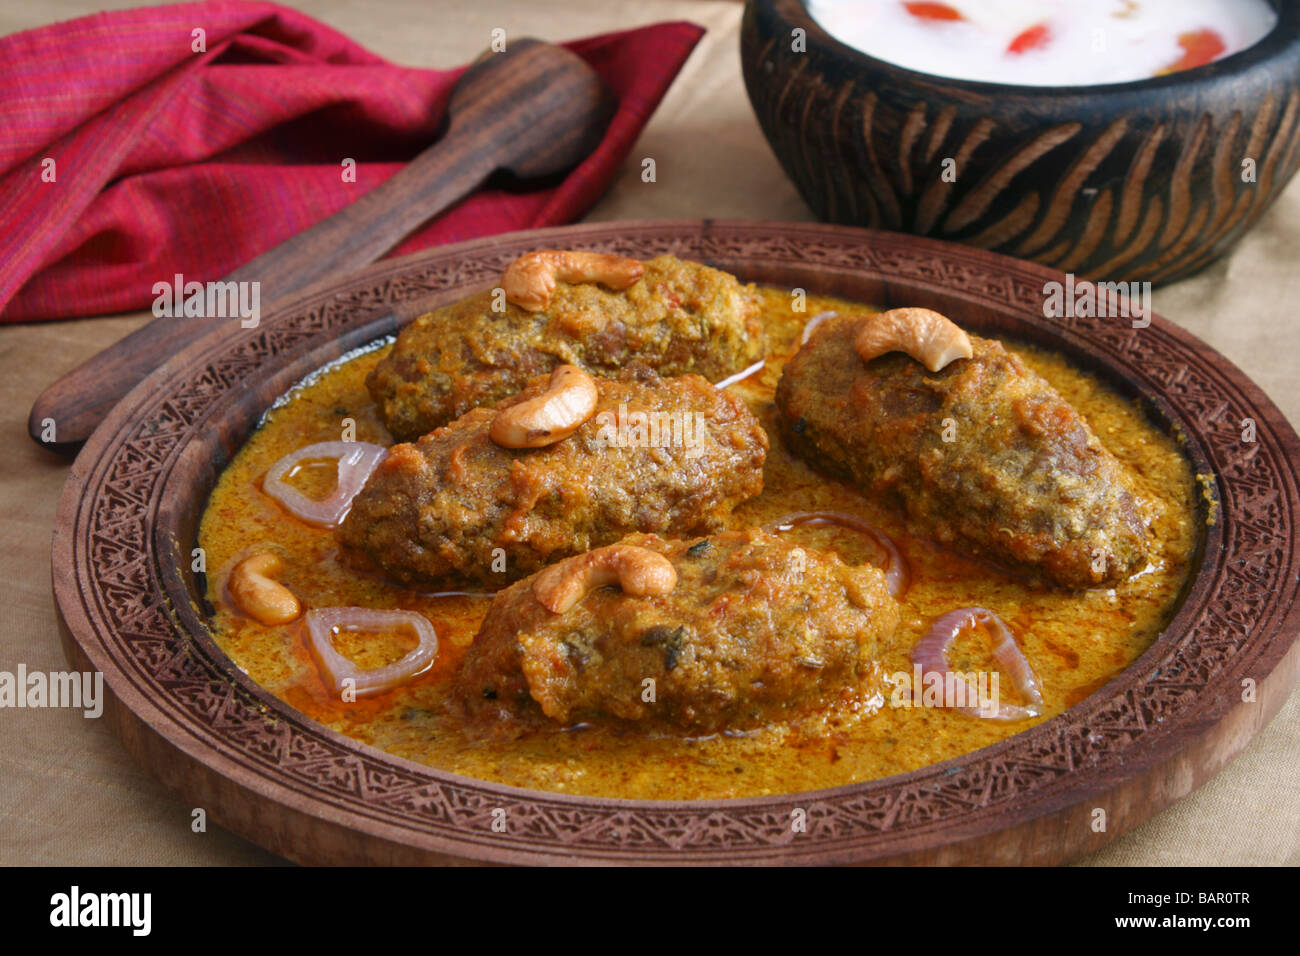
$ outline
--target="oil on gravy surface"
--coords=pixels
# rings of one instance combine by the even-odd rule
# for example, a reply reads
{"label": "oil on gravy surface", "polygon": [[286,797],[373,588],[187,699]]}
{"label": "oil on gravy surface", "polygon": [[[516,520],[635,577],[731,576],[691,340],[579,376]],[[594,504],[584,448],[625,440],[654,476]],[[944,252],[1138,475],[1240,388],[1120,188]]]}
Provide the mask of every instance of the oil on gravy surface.
{"label": "oil on gravy surface", "polygon": [[[486,740],[466,734],[447,705],[448,682],[470,644],[489,600],[471,597],[434,597],[396,587],[343,565],[332,533],[300,523],[259,490],[262,477],[278,458],[306,444],[339,439],[344,418],[355,420],[357,440],[392,444],[363,385],[366,374],[388,350],[385,346],[312,376],[271,412],[220,477],[199,528],[210,571],[208,599],[216,610],[210,621],[217,642],[251,678],[294,708],[340,733],[408,759],[467,776],[525,788],[628,799],[706,799],[786,793],[831,787],[905,772],[986,746],[1063,712],[1120,673],[1152,643],[1171,616],[1189,571],[1196,539],[1195,481],[1175,441],[1155,430],[1136,407],[1058,357],[1017,345],[1017,350],[1084,415],[1105,445],[1136,472],[1153,521],[1151,566],[1117,589],[1068,594],[1034,588],[1008,575],[936,548],[908,534],[897,517],[838,482],[826,480],[783,450],[770,403],[783,361],[795,350],[804,319],[825,309],[863,312],[863,307],[813,296],[806,313],[794,314],[787,293],[763,290],[772,356],[761,373],[731,388],[745,398],[772,438],[763,494],[735,510],[734,526],[763,524],[795,510],[834,509],[856,512],[894,536],[914,571],[899,631],[880,656],[883,673],[910,672],[909,650],[934,617],[950,609],[981,604],[998,612],[1011,628],[1042,683],[1047,712],[1038,720],[1004,725],[946,709],[892,707],[887,692],[880,707],[853,714],[814,716],[796,726],[701,739],[651,738],[588,727],[547,732],[515,740]],[[412,682],[384,695],[344,704],[326,686],[307,647],[304,624],[265,627],[236,611],[223,595],[227,572],[239,558],[267,549],[285,558],[283,581],[308,607],[351,606],[412,609],[429,617],[438,633],[439,653],[433,667]],[[335,641],[339,651],[368,669],[406,654],[411,640],[400,634],[343,634]],[[861,537],[836,527],[804,527],[786,533],[803,543],[836,548],[849,562],[874,558]],[[986,638],[971,632],[958,638],[948,656],[954,670],[994,669]],[[296,481],[307,494],[327,494],[335,472],[327,466],[302,469]],[[1000,681],[1004,701],[1015,699],[1010,680]]]}

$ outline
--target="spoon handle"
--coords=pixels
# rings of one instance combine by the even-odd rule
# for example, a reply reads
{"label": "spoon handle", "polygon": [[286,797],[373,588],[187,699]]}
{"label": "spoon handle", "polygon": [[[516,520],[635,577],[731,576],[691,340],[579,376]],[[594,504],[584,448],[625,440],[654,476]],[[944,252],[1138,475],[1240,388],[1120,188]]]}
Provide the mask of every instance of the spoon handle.
{"label": "spoon handle", "polygon": [[[276,296],[287,296],[327,276],[355,269],[375,261],[425,218],[431,218],[470,192],[488,175],[481,160],[472,168],[455,169],[447,147],[460,145],[441,142],[420,155],[421,172],[433,175],[443,168],[456,170],[427,195],[413,186],[402,171],[349,206],[277,246],[229,274],[222,282],[259,282],[259,308],[264,310],[267,301],[260,290],[271,289]],[[75,451],[122,397],[169,358],[216,329],[238,330],[242,320],[238,314],[227,317],[160,316],[122,338],[48,386],[33,404],[28,424],[31,437],[54,450]],[[388,210],[394,214],[391,228],[381,217]]]}
{"label": "spoon handle", "polygon": [[[572,54],[536,41],[518,40],[506,52],[480,57],[459,81],[448,106],[450,118],[444,135],[389,179],[328,218],[281,243],[231,273],[221,282],[258,283],[260,311],[273,299],[284,297],[323,279],[373,263],[423,223],[475,191],[496,168],[532,171],[543,148],[539,136],[552,116],[556,138],[568,138],[575,113],[585,121],[591,117],[585,104],[573,101],[582,83],[563,83],[564,60],[557,71],[556,52],[581,64]],[[73,454],[125,393],[172,356],[216,329],[238,330],[241,317],[160,317],[131,333],[48,386],[33,404],[27,427],[34,440],[57,451]],[[546,84],[560,78],[553,86],[557,96],[551,96]]]}

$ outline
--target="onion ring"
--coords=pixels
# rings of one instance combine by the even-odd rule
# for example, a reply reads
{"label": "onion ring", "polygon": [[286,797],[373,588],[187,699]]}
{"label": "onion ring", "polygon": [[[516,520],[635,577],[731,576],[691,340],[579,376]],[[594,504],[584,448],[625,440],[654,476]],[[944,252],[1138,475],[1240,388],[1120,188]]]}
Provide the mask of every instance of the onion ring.
{"label": "onion ring", "polygon": [[[911,650],[911,660],[924,672],[952,673],[945,656],[948,648],[959,632],[978,623],[983,623],[992,627],[999,641],[993,652],[994,659],[1010,676],[1019,692],[1030,702],[1027,706],[1000,706],[995,702],[992,709],[983,706],[956,708],[977,717],[1004,722],[1023,720],[1042,715],[1043,699],[1037,678],[1006,624],[996,613],[981,607],[968,607],[947,612],[934,620],[925,634]],[[976,691],[965,681],[973,696]]]}
{"label": "onion ring", "polygon": [[890,537],[869,523],[849,513],[833,511],[792,512],[765,527],[770,532],[785,531],[802,524],[836,524],[858,532],[871,539],[887,553],[889,560],[884,571],[889,592],[896,600],[905,594],[910,584],[910,568],[901,550]]}
{"label": "onion ring", "polygon": [[[364,442],[331,441],[305,446],[279,459],[268,471],[263,482],[263,490],[294,515],[307,523],[328,528],[337,527],[347,515],[354,499],[388,451],[382,446]],[[285,482],[285,476],[302,461],[312,459],[337,459],[337,482],[335,490],[325,499],[311,499]]]}
{"label": "onion ring", "polygon": [[[306,620],[311,648],[336,693],[343,693],[347,679],[354,681],[353,689],[358,697],[379,694],[406,682],[428,668],[437,654],[438,640],[432,624],[421,614],[402,610],[381,610],[353,607],[332,607],[308,610]],[[364,670],[335,650],[332,639],[334,634],[343,631],[382,630],[408,627],[420,641],[417,647],[392,664]]]}
{"label": "onion ring", "polygon": [[838,317],[838,312],[832,311],[819,313],[811,318],[806,322],[801,335],[800,344],[801,347],[807,343],[813,331],[820,325],[828,319]]}
{"label": "onion ring", "polygon": [[737,383],[751,376],[762,369],[766,362],[766,357],[759,360],[747,368],[716,383],[714,387],[720,390]]}

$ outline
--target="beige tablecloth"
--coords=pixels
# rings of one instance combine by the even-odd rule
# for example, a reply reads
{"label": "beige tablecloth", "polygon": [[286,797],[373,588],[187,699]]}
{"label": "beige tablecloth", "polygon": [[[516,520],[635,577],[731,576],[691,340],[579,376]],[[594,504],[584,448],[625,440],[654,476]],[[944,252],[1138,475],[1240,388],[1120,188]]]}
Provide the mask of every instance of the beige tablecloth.
{"label": "beige tablecloth", "polygon": [[[492,27],[554,41],[665,19],[691,19],[709,29],[636,147],[615,187],[589,216],[592,220],[710,216],[780,220],[812,219],[765,143],[744,94],[738,55],[739,4],[704,0],[570,0],[562,5],[511,0],[367,0],[288,0],[388,58],[411,65],[450,66],[469,60],[488,45]],[[181,805],[127,756],[105,725],[68,710],[0,710],[0,864],[266,864],[278,859],[219,828],[193,833],[190,807]],[[0,437],[0,518],[5,533],[0,555],[0,670],[64,668],[49,583],[50,531],[67,463],[30,442],[24,424],[32,401],[44,385],[150,318],[142,314],[0,328]],[[1084,862],[1100,864],[1300,864],[1300,694],[1293,694],[1283,711],[1226,770],[1198,791]],[[1300,338],[1293,310],[1300,296],[1300,185],[1298,180],[1231,257],[1199,276],[1155,293],[1155,308],[1206,340],[1253,376],[1293,422],[1300,422],[1300,387],[1296,382]],[[112,7],[139,5],[115,0],[0,0],[0,34]],[[642,157],[656,158],[657,182],[643,184],[638,173]]]}

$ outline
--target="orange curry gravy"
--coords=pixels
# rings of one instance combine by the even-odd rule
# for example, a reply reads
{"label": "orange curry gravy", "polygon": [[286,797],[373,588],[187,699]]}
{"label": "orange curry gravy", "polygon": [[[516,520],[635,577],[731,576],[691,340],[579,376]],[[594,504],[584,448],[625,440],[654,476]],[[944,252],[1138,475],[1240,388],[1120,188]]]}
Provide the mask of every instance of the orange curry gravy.
{"label": "orange curry gravy", "polygon": [[[279,402],[220,478],[201,523],[200,543],[207,553],[212,628],[218,643],[251,678],[299,711],[335,730],[386,751],[454,773],[526,788],[628,799],[706,799],[787,793],[842,785],[908,771],[992,744],[1069,708],[1122,671],[1152,643],[1171,616],[1189,573],[1197,539],[1196,482],[1176,440],[1157,431],[1135,406],[1059,357],[1017,346],[1018,351],[1084,415],[1106,447],[1136,471],[1154,527],[1151,566],[1117,589],[1070,593],[1047,591],[909,536],[898,518],[842,483],[827,480],[783,450],[770,401],[784,361],[795,349],[805,319],[823,310],[862,311],[862,307],[814,296],[804,313],[793,313],[787,292],[763,290],[771,356],[762,372],[731,388],[743,395],[772,438],[763,494],[735,510],[735,526],[764,524],[795,510],[842,510],[861,515],[895,538],[914,571],[899,630],[881,655],[882,673],[911,672],[909,650],[936,615],[975,604],[997,611],[1010,627],[1041,681],[1047,711],[1037,720],[1002,724],[949,709],[893,706],[888,684],[876,705],[851,714],[817,715],[793,727],[776,726],[742,735],[693,739],[650,737],[591,727],[551,730],[512,740],[483,739],[466,733],[448,705],[448,685],[490,602],[482,597],[441,597],[404,590],[344,565],[332,532],[305,525],[260,491],[261,476],[283,455],[310,443],[340,439],[347,418],[354,420],[356,440],[392,444],[364,387],[364,378],[388,347],[362,354],[313,375]],[[410,609],[424,614],[438,631],[439,651],[434,666],[408,684],[381,696],[344,703],[328,689],[308,649],[304,623],[265,627],[237,611],[223,593],[232,564],[257,551],[274,551],[286,561],[282,581],[309,607],[346,606]],[[363,667],[381,666],[407,653],[412,640],[400,634],[343,634],[335,646]],[[848,561],[881,560],[861,536],[834,526],[804,526],[785,532],[803,543],[837,549]],[[954,671],[993,670],[990,640],[976,631],[959,636],[948,656]],[[327,494],[333,482],[332,466],[302,468],[294,479],[307,494]],[[1010,679],[1001,681],[1002,700],[1017,701]]]}

